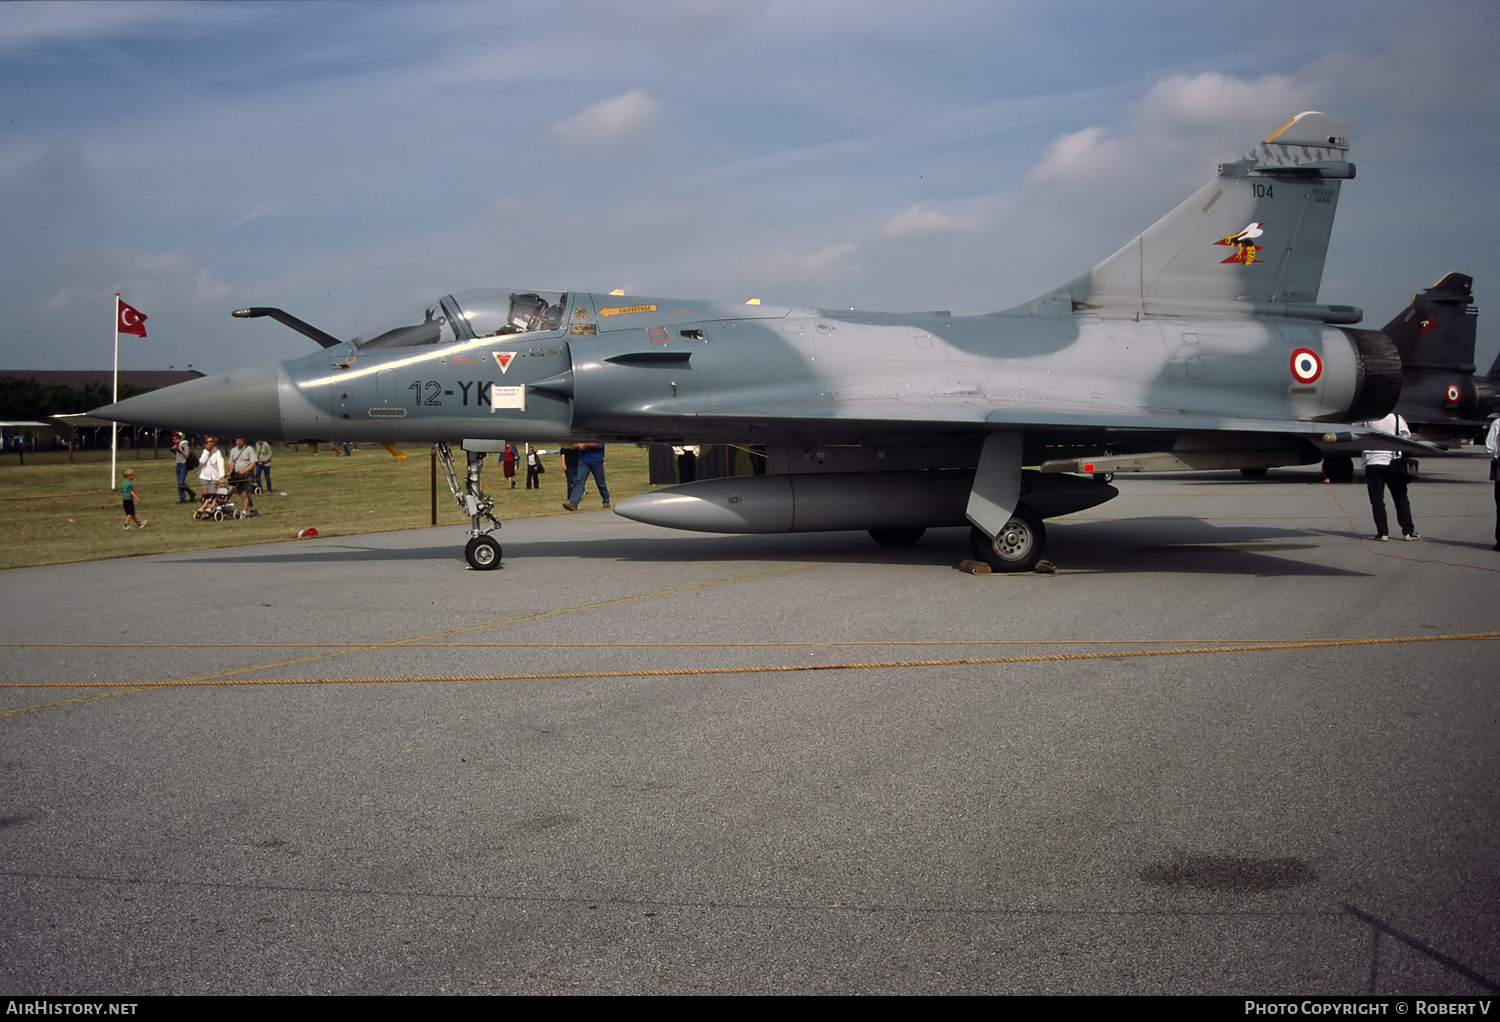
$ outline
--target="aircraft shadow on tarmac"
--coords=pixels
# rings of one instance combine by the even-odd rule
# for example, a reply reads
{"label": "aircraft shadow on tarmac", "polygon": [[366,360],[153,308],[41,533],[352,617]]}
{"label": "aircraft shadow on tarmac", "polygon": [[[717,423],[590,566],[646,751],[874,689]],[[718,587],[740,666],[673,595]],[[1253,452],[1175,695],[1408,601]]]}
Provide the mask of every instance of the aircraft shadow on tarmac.
{"label": "aircraft shadow on tarmac", "polygon": [[1372,941],[1369,993],[1375,995],[1379,986],[1380,961],[1378,936],[1383,934],[1471,981],[1482,989],[1492,993],[1500,993],[1500,982],[1475,970],[1456,958],[1395,927],[1385,920],[1365,912],[1356,906],[1347,903],[1343,905],[1344,911],[1368,926],[1377,939]]}
{"label": "aircraft shadow on tarmac", "polygon": [[[1490,551],[1494,545],[1487,541],[1478,541],[1437,538],[1422,530],[1421,516],[1414,513],[1418,528],[1422,533],[1422,541],[1417,547],[1409,548],[1397,543],[1388,553],[1421,559],[1422,551],[1441,547],[1459,550]],[[1315,528],[1303,530],[1310,536],[1325,537],[1324,543],[1329,539],[1350,539],[1350,533],[1346,530]],[[1362,533],[1367,542],[1374,542],[1369,539],[1370,533]]]}
{"label": "aircraft shadow on tarmac", "polygon": [[[1308,561],[1305,554],[1335,542],[1353,542],[1348,535],[1250,525],[1218,527],[1194,518],[1165,517],[1116,521],[1054,522],[1051,526],[1058,569],[1065,573],[1175,573],[1263,577],[1366,576],[1370,573]],[[878,546],[863,532],[756,535],[679,535],[506,542],[500,533],[506,561],[548,558],[592,559],[649,563],[814,561],[858,564],[954,565],[970,556],[967,528],[930,529],[917,545],[901,548]],[[362,544],[357,536],[311,545],[280,547],[251,553],[226,550],[210,556],[195,555],[192,562],[232,564],[265,563],[333,564],[366,561],[462,561],[448,541],[389,547]]]}

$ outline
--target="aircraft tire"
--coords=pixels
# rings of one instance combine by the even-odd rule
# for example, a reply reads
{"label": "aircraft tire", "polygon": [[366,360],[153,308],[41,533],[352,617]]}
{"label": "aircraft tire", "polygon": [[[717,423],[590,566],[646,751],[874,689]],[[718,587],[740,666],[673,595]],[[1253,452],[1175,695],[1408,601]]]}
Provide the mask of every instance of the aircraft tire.
{"label": "aircraft tire", "polygon": [[996,572],[1015,573],[1033,570],[1046,546],[1045,528],[1040,517],[1029,506],[1022,504],[1017,507],[1014,515],[993,541],[977,527],[971,528],[971,549],[976,558],[983,560]]}
{"label": "aircraft tire", "polygon": [[488,534],[470,538],[465,549],[465,558],[472,569],[481,571],[494,569],[500,566],[502,554],[501,544]]}
{"label": "aircraft tire", "polygon": [[1111,483],[1114,477],[1114,472],[1096,472],[1092,474],[1095,480],[1106,484]]}
{"label": "aircraft tire", "polygon": [[868,530],[870,536],[877,543],[884,546],[897,547],[904,547],[911,546],[918,542],[925,533],[925,528],[899,528],[895,529],[874,529]]}
{"label": "aircraft tire", "polygon": [[1266,477],[1268,473],[1268,468],[1264,467],[1256,468],[1241,468],[1240,472],[1245,478],[1252,479],[1258,479]]}
{"label": "aircraft tire", "polygon": [[1331,454],[1324,457],[1322,465],[1324,477],[1331,483],[1349,483],[1353,481],[1354,475],[1354,464],[1352,456],[1339,454]]}

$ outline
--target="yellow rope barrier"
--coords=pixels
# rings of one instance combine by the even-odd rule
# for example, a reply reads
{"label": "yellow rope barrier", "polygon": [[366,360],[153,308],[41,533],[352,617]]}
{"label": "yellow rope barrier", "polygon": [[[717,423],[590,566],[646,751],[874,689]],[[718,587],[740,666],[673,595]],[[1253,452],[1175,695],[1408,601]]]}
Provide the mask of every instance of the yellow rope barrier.
{"label": "yellow rope barrier", "polygon": [[662,668],[646,670],[392,677],[351,677],[312,679],[260,679],[220,677],[126,683],[116,682],[47,682],[3,683],[3,688],[118,688],[126,686],[135,691],[155,688],[254,685],[372,684],[564,680],[778,673],[1034,663],[1197,655],[1404,644],[1428,642],[1485,641],[1500,639],[1500,631],[1448,635],[1290,641],[1190,648],[1135,650],[1109,650],[1092,652],[898,661],[696,668]]}

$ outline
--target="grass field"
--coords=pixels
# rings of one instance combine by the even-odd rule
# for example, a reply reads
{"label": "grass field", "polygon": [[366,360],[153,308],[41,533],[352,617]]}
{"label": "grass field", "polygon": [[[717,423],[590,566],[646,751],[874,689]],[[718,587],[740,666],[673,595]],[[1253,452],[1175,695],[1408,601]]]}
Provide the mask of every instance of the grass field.
{"label": "grass field", "polygon": [[[23,466],[13,453],[0,458],[0,507],[9,541],[0,550],[0,568],[291,540],[296,531],[314,526],[322,537],[430,526],[432,459],[426,446],[409,447],[406,460],[397,460],[381,447],[366,445],[346,459],[322,447],[315,457],[304,445],[295,451],[276,444],[272,464],[273,492],[256,498],[258,518],[220,522],[193,521],[195,504],[176,503],[174,463],[166,451],[154,460],[150,450],[120,452],[114,492],[109,489],[109,452],[80,452],[69,465],[67,453],[27,454]],[[508,489],[494,455],[487,460],[483,483],[496,500],[495,514],[502,520],[565,512],[561,458],[548,455],[541,490],[525,491],[524,465],[519,466],[515,490]],[[648,490],[647,450],[629,445],[609,445],[605,467],[613,501]],[[137,517],[149,522],[145,529],[123,530],[118,471],[136,469]],[[444,525],[467,523],[450,495],[439,466],[437,522]],[[584,511],[599,509],[599,499],[591,481],[582,505]],[[456,467],[463,472],[463,453],[455,451]],[[197,486],[195,470],[189,472],[189,486]]]}

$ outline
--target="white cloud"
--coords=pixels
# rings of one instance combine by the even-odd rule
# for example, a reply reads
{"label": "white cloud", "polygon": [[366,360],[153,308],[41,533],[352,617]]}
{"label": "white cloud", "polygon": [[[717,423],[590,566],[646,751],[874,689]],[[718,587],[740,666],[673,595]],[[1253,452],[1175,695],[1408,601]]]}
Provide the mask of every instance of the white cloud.
{"label": "white cloud", "polygon": [[592,105],[572,116],[551,125],[548,130],[553,139],[583,148],[603,148],[631,142],[651,133],[663,123],[666,117],[666,108],[642,89],[635,89]]}
{"label": "white cloud", "polygon": [[1056,138],[1026,176],[1029,184],[1084,185],[1139,172],[1141,167],[1163,168],[1191,159],[1197,171],[1210,153],[1224,159],[1237,158],[1295,114],[1315,104],[1317,89],[1313,84],[1281,74],[1245,80],[1213,71],[1193,76],[1176,75],[1160,81],[1131,109],[1128,128],[1117,135],[1102,127],[1091,126]]}
{"label": "white cloud", "polygon": [[1286,75],[1267,75],[1250,81],[1210,71],[1193,77],[1177,75],[1158,82],[1138,105],[1133,119],[1142,132],[1161,138],[1198,137],[1226,133],[1239,137],[1247,130],[1263,137],[1294,114],[1302,112],[1312,99],[1312,89]]}
{"label": "white cloud", "polygon": [[1058,181],[1074,182],[1088,180],[1100,176],[1119,160],[1120,140],[1110,138],[1106,129],[1099,127],[1090,127],[1057,138],[1049,145],[1042,158],[1027,174],[1027,181],[1034,183]]}
{"label": "white cloud", "polygon": [[920,203],[894,217],[880,230],[880,237],[895,239],[906,239],[968,233],[980,228],[982,219],[977,213],[946,213],[925,203]]}
{"label": "white cloud", "polygon": [[851,272],[857,268],[845,260],[855,251],[856,247],[851,241],[830,244],[813,253],[779,253],[766,260],[766,267],[774,277],[797,279],[808,277],[823,277]]}

